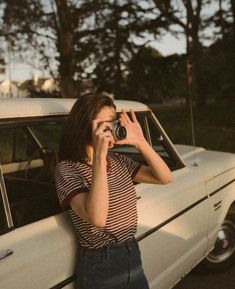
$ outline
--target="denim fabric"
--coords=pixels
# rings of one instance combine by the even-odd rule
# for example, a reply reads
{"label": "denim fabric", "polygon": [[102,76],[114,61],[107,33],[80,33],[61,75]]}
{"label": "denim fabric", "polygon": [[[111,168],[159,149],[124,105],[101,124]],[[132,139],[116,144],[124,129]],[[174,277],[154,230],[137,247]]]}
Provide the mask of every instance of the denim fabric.
{"label": "denim fabric", "polygon": [[77,280],[76,289],[149,289],[148,283],[142,268],[141,255],[138,244],[134,238],[118,246],[109,245],[98,249],[81,249],[80,257],[78,261],[77,272]]}

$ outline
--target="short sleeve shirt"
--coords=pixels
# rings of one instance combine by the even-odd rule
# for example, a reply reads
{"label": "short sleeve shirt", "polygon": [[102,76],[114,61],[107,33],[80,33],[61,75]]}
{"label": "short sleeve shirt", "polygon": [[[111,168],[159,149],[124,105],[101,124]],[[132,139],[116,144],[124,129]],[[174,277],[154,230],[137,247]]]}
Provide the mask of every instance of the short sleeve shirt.
{"label": "short sleeve shirt", "polygon": [[97,248],[102,247],[108,244],[114,244],[122,242],[130,238],[136,233],[137,225],[137,198],[133,182],[133,178],[141,167],[141,164],[124,155],[112,152],[108,152],[108,162],[107,173],[109,192],[109,207],[106,225],[104,228],[99,228],[92,225],[77,215],[71,208],[69,204],[73,197],[80,193],[89,193],[90,191],[92,179],[92,167],[85,163],[68,161],[62,161],[57,165],[55,178],[58,197],[61,205],[64,210],[68,209],[75,229],[79,236],[80,242],[82,246],[90,248]]}

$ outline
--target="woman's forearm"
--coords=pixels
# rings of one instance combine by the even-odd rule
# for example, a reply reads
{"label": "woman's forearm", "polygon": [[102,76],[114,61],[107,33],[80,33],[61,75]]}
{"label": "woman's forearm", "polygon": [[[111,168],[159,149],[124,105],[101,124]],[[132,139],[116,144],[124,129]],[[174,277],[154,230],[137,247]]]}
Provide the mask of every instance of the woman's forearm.
{"label": "woman's forearm", "polygon": [[91,187],[90,192],[87,199],[86,206],[87,213],[89,217],[90,222],[97,227],[105,227],[107,219],[109,204],[109,192],[108,188],[107,169],[106,158],[104,159],[94,155],[93,162],[93,168],[92,183]]}
{"label": "woman's forearm", "polygon": [[172,175],[170,170],[166,164],[163,160],[153,149],[148,143],[146,140],[142,140],[144,141],[141,141],[137,147],[137,148],[143,156],[151,170],[152,174],[156,179],[157,180],[164,184],[168,183],[172,181]]}

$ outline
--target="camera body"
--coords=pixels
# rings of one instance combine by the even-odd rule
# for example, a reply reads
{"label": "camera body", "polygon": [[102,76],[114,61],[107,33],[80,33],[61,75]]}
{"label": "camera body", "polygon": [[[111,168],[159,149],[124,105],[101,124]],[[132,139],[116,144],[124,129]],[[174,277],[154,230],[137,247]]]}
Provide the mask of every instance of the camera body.
{"label": "camera body", "polygon": [[121,140],[125,139],[127,135],[127,131],[125,127],[121,125],[122,124],[118,121],[114,121],[113,124],[112,129],[111,131],[115,140]]}

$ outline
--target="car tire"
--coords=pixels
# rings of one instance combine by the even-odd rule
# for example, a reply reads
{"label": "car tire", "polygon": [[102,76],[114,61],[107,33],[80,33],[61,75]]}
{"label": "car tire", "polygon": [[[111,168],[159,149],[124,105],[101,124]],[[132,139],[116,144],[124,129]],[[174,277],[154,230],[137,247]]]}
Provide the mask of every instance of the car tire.
{"label": "car tire", "polygon": [[235,264],[235,215],[229,215],[224,221],[221,226],[218,232],[217,237],[214,248],[206,257],[197,267],[196,272],[200,273],[205,272],[217,272],[222,271]]}

